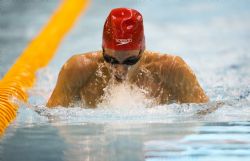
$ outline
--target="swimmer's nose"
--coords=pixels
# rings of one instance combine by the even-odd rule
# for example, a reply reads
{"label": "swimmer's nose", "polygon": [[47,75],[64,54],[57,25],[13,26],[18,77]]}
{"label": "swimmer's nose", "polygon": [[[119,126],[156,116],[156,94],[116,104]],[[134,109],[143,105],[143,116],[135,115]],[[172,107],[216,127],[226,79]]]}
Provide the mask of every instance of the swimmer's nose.
{"label": "swimmer's nose", "polygon": [[115,67],[115,69],[120,71],[124,71],[124,72],[128,70],[128,66],[126,65],[120,64],[116,64]]}
{"label": "swimmer's nose", "polygon": [[115,76],[121,78],[119,79],[124,79],[128,72],[128,66],[126,65],[118,64],[116,65],[115,66]]}

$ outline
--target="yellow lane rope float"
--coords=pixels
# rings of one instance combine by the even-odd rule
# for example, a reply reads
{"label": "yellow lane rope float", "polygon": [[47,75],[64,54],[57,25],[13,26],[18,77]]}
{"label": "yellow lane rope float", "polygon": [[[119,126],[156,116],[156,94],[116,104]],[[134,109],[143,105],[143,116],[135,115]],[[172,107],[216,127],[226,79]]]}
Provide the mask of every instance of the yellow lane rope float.
{"label": "yellow lane rope float", "polygon": [[47,24],[38,35],[38,36],[33,39],[3,78],[0,82],[0,134],[2,134],[10,122],[15,118],[18,107],[11,99],[11,98],[15,97],[25,102],[27,101],[28,97],[26,90],[34,84],[35,80],[35,74],[38,69],[42,67],[46,66],[53,56],[58,46],[65,35],[73,25],[76,20],[79,16],[81,12],[85,10],[88,5],[90,0],[64,0],[57,10],[54,13]]}

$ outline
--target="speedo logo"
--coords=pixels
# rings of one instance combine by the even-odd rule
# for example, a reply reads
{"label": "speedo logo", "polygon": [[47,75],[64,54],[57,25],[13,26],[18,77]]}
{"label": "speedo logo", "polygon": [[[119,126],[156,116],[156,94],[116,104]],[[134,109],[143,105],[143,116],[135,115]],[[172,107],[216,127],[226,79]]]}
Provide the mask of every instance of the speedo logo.
{"label": "speedo logo", "polygon": [[119,45],[124,45],[129,43],[132,42],[132,39],[115,39],[118,46]]}

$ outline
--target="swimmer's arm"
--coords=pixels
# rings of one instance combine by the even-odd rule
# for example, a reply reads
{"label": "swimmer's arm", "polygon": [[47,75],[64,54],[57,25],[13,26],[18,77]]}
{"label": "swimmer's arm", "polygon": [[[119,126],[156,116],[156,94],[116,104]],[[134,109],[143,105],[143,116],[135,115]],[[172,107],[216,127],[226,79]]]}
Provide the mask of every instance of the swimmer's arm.
{"label": "swimmer's arm", "polygon": [[50,98],[47,103],[47,107],[63,106],[65,107],[69,106],[69,105],[75,97],[79,97],[79,93],[80,89],[83,85],[84,81],[86,77],[86,74],[83,61],[80,55],[76,55],[76,56],[71,57],[63,66],[59,74],[55,89],[54,90]]}
{"label": "swimmer's arm", "polygon": [[183,103],[204,103],[209,101],[207,100],[209,100],[207,96],[200,85],[195,75],[189,66],[185,63],[183,59],[177,56],[175,58],[175,64],[171,72],[173,76],[172,79],[172,90],[175,95],[176,95],[177,99],[178,102]]}
{"label": "swimmer's arm", "polygon": [[63,69],[62,69],[59,74],[56,85],[46,105],[47,107],[52,108],[50,107],[55,107],[60,105],[65,107],[69,105],[70,100],[70,96],[68,91],[66,87],[65,88],[65,84],[69,84],[65,81],[65,75],[67,75]]}

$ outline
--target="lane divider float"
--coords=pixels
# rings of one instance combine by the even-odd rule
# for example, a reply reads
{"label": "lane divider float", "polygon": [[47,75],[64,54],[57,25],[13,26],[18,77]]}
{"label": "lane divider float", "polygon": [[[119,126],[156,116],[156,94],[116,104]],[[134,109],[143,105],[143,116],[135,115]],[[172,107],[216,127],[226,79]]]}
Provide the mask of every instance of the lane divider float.
{"label": "lane divider float", "polygon": [[86,10],[90,0],[64,0],[56,10],[53,14],[48,23],[44,27],[38,35],[32,40],[24,50],[15,63],[0,81],[0,134],[3,134],[4,130],[15,117],[18,109],[18,105],[14,103],[11,98],[15,97],[25,102],[28,100],[27,89],[31,87],[34,83],[36,78],[36,71],[41,68],[47,65],[53,56],[61,41],[66,34],[80,15],[82,11]]}

